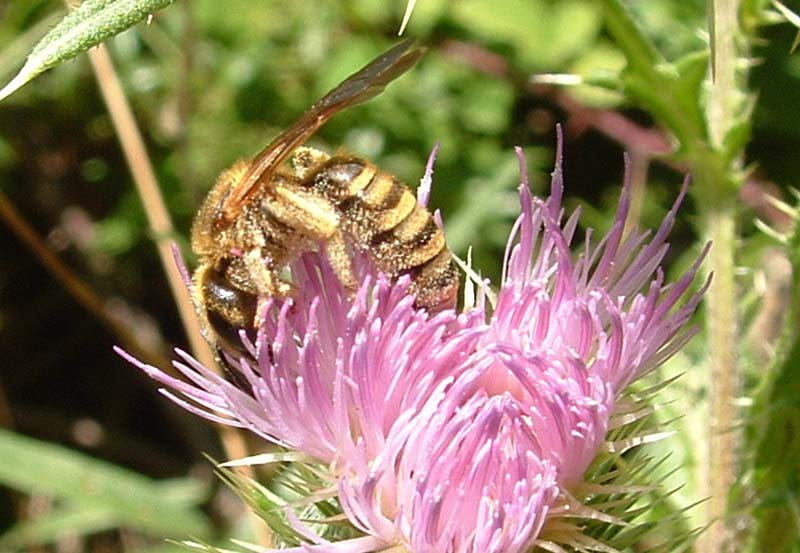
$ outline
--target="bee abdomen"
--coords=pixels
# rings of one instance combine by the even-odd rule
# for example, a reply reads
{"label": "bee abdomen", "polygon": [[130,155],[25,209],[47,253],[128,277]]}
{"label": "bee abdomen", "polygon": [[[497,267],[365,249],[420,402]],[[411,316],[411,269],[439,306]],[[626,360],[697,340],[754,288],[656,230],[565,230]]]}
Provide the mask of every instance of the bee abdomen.
{"label": "bee abdomen", "polygon": [[446,249],[444,234],[426,209],[417,204],[410,214],[392,229],[375,234],[372,238],[369,245],[380,269],[393,274],[398,274],[419,266],[430,260]]}
{"label": "bee abdomen", "polygon": [[309,180],[316,189],[335,204],[341,216],[343,230],[355,246],[366,251],[378,269],[392,278],[407,274],[412,278],[411,291],[416,297],[418,306],[435,310],[454,306],[458,285],[458,270],[447,247],[444,234],[426,208],[420,205],[407,186],[390,174],[382,172],[368,162],[355,158],[334,158],[325,161]]}
{"label": "bee abdomen", "polygon": [[216,342],[218,347],[230,353],[239,354],[245,351],[239,335],[239,329],[246,329],[255,339],[255,329],[253,325],[257,307],[257,295],[236,287],[224,273],[216,268],[206,267],[197,276],[195,285],[200,287],[207,322],[216,336]]}
{"label": "bee abdomen", "polygon": [[312,175],[306,181],[319,191],[332,202],[342,202],[355,197],[371,183],[376,173],[375,167],[365,161],[355,158],[335,158],[330,159],[321,165],[319,169]]}
{"label": "bee abdomen", "polygon": [[459,271],[449,250],[443,249],[438,255],[419,266],[413,268],[410,272],[412,278],[411,291],[416,297],[416,305],[432,311],[455,307],[459,285]]}
{"label": "bee abdomen", "polygon": [[353,158],[330,158],[312,177],[315,188],[337,205],[346,222],[351,228],[347,231],[367,243],[374,234],[393,229],[413,211],[417,203],[415,198],[404,184],[391,175],[377,170],[375,166],[365,161]]}
{"label": "bee abdomen", "polygon": [[419,206],[415,197],[404,184],[391,175],[384,173],[377,173],[370,184],[360,195],[360,200],[364,207],[372,216],[372,228],[375,233],[386,232],[396,228],[411,216],[418,208],[427,213],[424,209]]}

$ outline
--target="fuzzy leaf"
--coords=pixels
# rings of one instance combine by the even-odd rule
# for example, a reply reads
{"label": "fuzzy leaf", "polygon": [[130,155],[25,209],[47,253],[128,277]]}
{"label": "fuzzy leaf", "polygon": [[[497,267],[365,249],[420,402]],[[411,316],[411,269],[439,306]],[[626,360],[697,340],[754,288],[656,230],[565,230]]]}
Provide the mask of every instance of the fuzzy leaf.
{"label": "fuzzy leaf", "polygon": [[43,72],[59,64],[76,56],[82,52],[123,31],[170,4],[174,0],[85,0],[79,7],[67,15],[34,46],[21,70],[0,92],[0,101]]}
{"label": "fuzzy leaf", "polygon": [[752,133],[752,120],[748,117],[742,117],[734,120],[725,137],[723,143],[723,153],[725,160],[731,162],[742,152],[750,140]]}

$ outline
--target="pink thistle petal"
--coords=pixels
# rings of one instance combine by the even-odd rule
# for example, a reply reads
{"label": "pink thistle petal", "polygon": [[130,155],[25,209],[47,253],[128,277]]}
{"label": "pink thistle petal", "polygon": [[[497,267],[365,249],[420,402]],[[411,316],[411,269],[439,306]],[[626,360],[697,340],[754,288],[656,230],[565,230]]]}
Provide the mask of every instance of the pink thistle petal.
{"label": "pink thistle petal", "polygon": [[[558,419],[559,436],[551,436],[549,449],[553,457],[565,464],[558,481],[563,484],[576,483],[604,439],[616,397],[626,386],[662,362],[690,337],[690,332],[681,332],[702,296],[702,291],[674,309],[694,280],[702,256],[671,290],[665,285],[659,267],[668,248],[665,241],[686,191],[686,183],[656,235],[647,240],[647,234],[634,232],[622,238],[629,207],[629,174],[611,231],[593,248],[588,230],[583,254],[574,262],[569,247],[578,221],[574,213],[562,226],[560,135],[559,152],[551,184],[551,196],[546,202],[533,198],[527,188],[527,180],[523,174],[520,195],[521,215],[516,222],[506,250],[503,283],[483,346],[497,352],[501,364],[492,371],[484,387],[498,394],[508,389],[521,400],[533,402],[539,415]],[[541,368],[547,365],[566,367],[570,358],[580,370],[558,376]],[[570,382],[606,384],[577,388],[562,397],[555,390],[570,391]],[[535,392],[524,377],[525,371],[537,376],[536,387],[550,392]],[[524,171],[524,159],[519,151],[520,169]],[[554,389],[547,387],[554,376]]]}
{"label": "pink thistle petal", "polygon": [[420,182],[417,192],[417,202],[424,207],[427,207],[430,197],[433,180],[433,170],[436,157],[440,148],[440,144],[438,141],[434,146],[428,159],[424,175]]}
{"label": "pink thistle petal", "polygon": [[[516,150],[520,165],[519,212],[505,250],[502,281],[494,309],[489,309],[485,289],[478,294],[478,306],[463,313],[447,310],[434,315],[415,309],[408,276],[392,281],[377,272],[367,253],[353,251],[353,268],[360,285],[354,294],[342,287],[323,250],[302,255],[288,267],[297,290],[291,299],[268,298],[254,344],[242,331],[243,356],[225,358],[229,369],[241,374],[240,389],[179,350],[181,380],[118,352],[170,390],[163,393],[190,411],[217,422],[247,428],[269,440],[310,455],[329,467],[345,517],[366,536],[328,543],[288,510],[287,520],[310,544],[281,551],[375,552],[393,548],[414,553],[525,553],[533,547],[549,517],[566,517],[564,502],[604,443],[620,395],[626,387],[674,354],[696,331],[687,325],[709,283],[693,294],[689,292],[708,248],[676,283],[666,283],[661,265],[669,247],[666,240],[686,191],[687,182],[656,233],[624,231],[630,205],[629,169],[610,232],[595,242],[589,229],[576,257],[571,250],[579,223],[579,211],[566,216],[563,208],[562,133],[560,128],[549,199],[537,199],[530,192],[523,150]],[[422,206],[429,200],[436,146],[430,157],[417,195]],[[576,548],[602,546],[585,536]]]}

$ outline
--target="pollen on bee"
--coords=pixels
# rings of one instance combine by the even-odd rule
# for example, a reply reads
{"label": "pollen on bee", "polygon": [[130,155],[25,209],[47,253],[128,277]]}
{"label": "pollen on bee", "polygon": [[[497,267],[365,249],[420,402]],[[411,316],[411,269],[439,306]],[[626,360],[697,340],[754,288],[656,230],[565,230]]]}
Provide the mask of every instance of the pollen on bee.
{"label": "pollen on bee", "polygon": [[242,178],[248,169],[249,167],[249,163],[243,159],[239,159],[232,165],[220,174],[217,179],[217,185],[222,184],[227,187],[230,187],[231,190],[240,183]]}

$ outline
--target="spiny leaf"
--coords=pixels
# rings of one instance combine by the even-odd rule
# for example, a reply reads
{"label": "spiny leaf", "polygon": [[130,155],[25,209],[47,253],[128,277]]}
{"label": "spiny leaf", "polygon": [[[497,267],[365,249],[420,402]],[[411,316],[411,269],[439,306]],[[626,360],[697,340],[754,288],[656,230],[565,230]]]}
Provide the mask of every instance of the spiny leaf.
{"label": "spiny leaf", "polygon": [[35,45],[21,70],[0,92],[0,101],[45,71],[76,56],[82,52],[123,31],[170,4],[174,0],[85,0],[79,7],[67,15]]}

